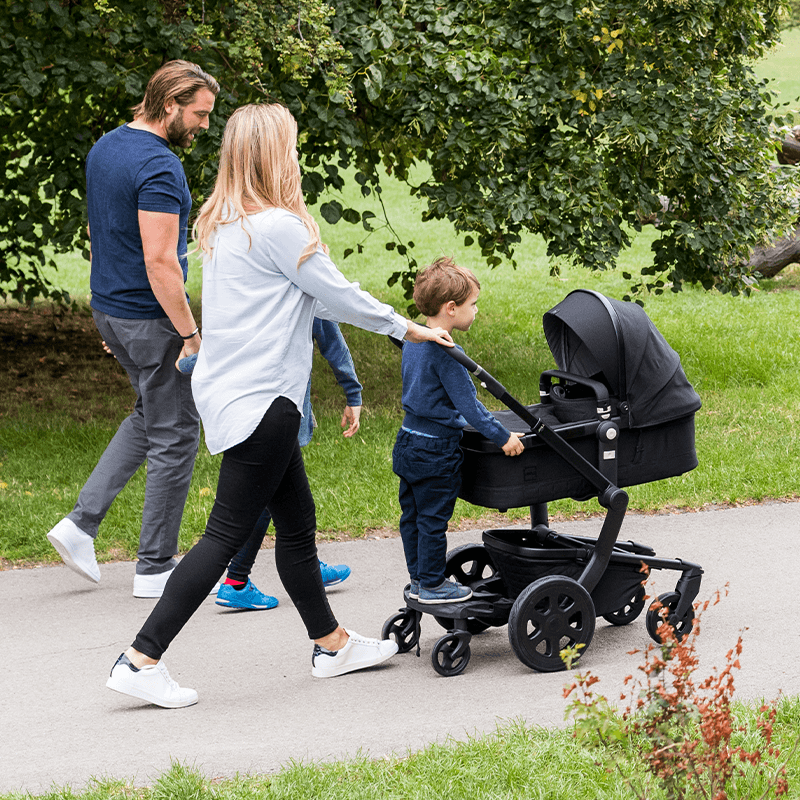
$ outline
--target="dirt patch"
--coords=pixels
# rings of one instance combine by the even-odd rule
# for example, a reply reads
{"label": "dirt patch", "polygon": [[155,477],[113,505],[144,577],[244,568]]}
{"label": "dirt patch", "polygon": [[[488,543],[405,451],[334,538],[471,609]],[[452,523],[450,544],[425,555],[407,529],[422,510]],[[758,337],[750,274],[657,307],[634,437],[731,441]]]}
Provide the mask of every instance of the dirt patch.
{"label": "dirt patch", "polygon": [[114,358],[103,351],[100,337],[88,310],[71,311],[52,306],[31,308],[0,308],[0,418],[18,418],[23,406],[29,406],[38,414],[49,413],[79,422],[98,421],[117,421],[131,410],[134,395],[126,374]]}

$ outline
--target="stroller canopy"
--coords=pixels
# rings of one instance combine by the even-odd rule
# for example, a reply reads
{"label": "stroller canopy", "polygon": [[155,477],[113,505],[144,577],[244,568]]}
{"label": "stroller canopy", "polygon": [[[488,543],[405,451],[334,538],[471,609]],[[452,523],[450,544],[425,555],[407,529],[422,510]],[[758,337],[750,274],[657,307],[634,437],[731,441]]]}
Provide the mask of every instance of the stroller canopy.
{"label": "stroller canopy", "polygon": [[634,303],[617,301],[590,290],[575,290],[560,303],[544,314],[543,325],[545,336],[559,369],[603,382],[620,402],[620,414],[627,415],[630,428],[642,428],[676,419],[695,412],[701,407],[700,399],[683,372],[678,354],[672,349],[640,306]]}

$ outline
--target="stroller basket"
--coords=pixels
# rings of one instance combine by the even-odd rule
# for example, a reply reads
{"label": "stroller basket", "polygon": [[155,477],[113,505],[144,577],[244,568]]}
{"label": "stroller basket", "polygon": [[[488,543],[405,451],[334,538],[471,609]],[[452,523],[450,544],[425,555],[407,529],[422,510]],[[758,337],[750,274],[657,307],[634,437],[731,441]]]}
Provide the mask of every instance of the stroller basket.
{"label": "stroller basket", "polygon": [[[516,599],[532,582],[549,575],[561,575],[578,581],[592,554],[591,544],[562,537],[551,537],[542,542],[534,530],[524,531],[513,529],[484,531],[483,542],[492,561],[502,578],[509,597]],[[608,565],[597,585],[590,593],[598,616],[613,612],[624,606],[640,589],[645,578],[641,566],[628,557],[626,561],[615,562],[613,553]],[[642,555],[654,555],[653,550],[639,546]]]}

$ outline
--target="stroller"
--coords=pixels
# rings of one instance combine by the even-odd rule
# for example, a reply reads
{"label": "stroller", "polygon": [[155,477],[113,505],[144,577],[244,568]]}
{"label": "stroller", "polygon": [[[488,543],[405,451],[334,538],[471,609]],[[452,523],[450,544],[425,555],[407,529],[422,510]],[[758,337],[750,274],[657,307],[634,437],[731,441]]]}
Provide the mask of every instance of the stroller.
{"label": "stroller", "polygon": [[[477,377],[488,391],[510,409],[494,413],[508,430],[524,432],[525,452],[511,459],[473,428],[466,427],[461,444],[464,456],[460,497],[473,504],[500,510],[530,507],[530,529],[485,530],[482,543],[458,547],[447,554],[446,575],[473,589],[470,600],[431,606],[409,597],[410,584],[404,590],[405,606],[383,624],[383,638],[393,638],[403,653],[419,647],[421,617],[428,612],[448,632],[435,643],[431,656],[434,670],[445,677],[463,673],[469,661],[471,637],[493,626],[507,625],[510,645],[521,662],[534,670],[550,672],[566,668],[560,654],[565,647],[589,648],[598,615],[617,626],[631,624],[645,608],[645,579],[650,570],[677,570],[680,574],[674,591],[661,594],[646,612],[646,630],[659,643],[658,629],[665,619],[680,639],[691,630],[703,571],[699,565],[684,560],[658,558],[650,546],[617,540],[629,500],[624,487],[680,475],[697,467],[693,416],[702,403],[686,378],[677,356],[639,305],[613,300],[591,290],[575,290],[542,317],[546,340],[560,369],[546,371],[539,377],[540,404],[524,407],[503,386],[464,353],[451,347],[446,351]],[[598,539],[558,534],[549,527],[547,502],[569,497],[583,502],[595,496],[606,512]]]}

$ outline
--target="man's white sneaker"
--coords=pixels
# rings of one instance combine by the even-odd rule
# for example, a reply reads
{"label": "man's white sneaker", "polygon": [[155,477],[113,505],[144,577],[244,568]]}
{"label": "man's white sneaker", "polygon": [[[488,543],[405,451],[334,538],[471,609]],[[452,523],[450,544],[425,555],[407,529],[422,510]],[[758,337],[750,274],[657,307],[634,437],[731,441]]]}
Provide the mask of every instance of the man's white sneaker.
{"label": "man's white sneaker", "polygon": [[75,572],[88,580],[97,584],[100,580],[100,573],[95,554],[94,545],[94,539],[88,534],[79,529],[70,519],[64,518],[53,527],[46,536],[57,551],[66,565]]}
{"label": "man's white sneaker", "polygon": [[347,631],[349,639],[346,645],[338,651],[331,652],[315,644],[312,659],[312,676],[324,678],[336,676],[377,665],[387,660],[398,652],[398,644],[393,640],[381,640],[365,638],[351,631]]}
{"label": "man's white sneaker", "polygon": [[133,586],[133,596],[139,598],[160,598],[162,595],[167,582],[174,569],[174,568],[158,574],[149,575],[135,574]]}
{"label": "man's white sneaker", "polygon": [[[175,567],[165,572],[153,575],[145,575],[135,574],[134,579],[133,592],[133,596],[139,598],[160,598],[162,595],[167,582]],[[216,595],[219,588],[219,584],[215,584],[209,595]]]}
{"label": "man's white sneaker", "polygon": [[107,687],[120,693],[135,697],[165,708],[180,708],[196,704],[199,696],[195,690],[181,687],[170,676],[165,665],[160,661],[156,664],[137,669],[123,653],[115,664],[106,683]]}

